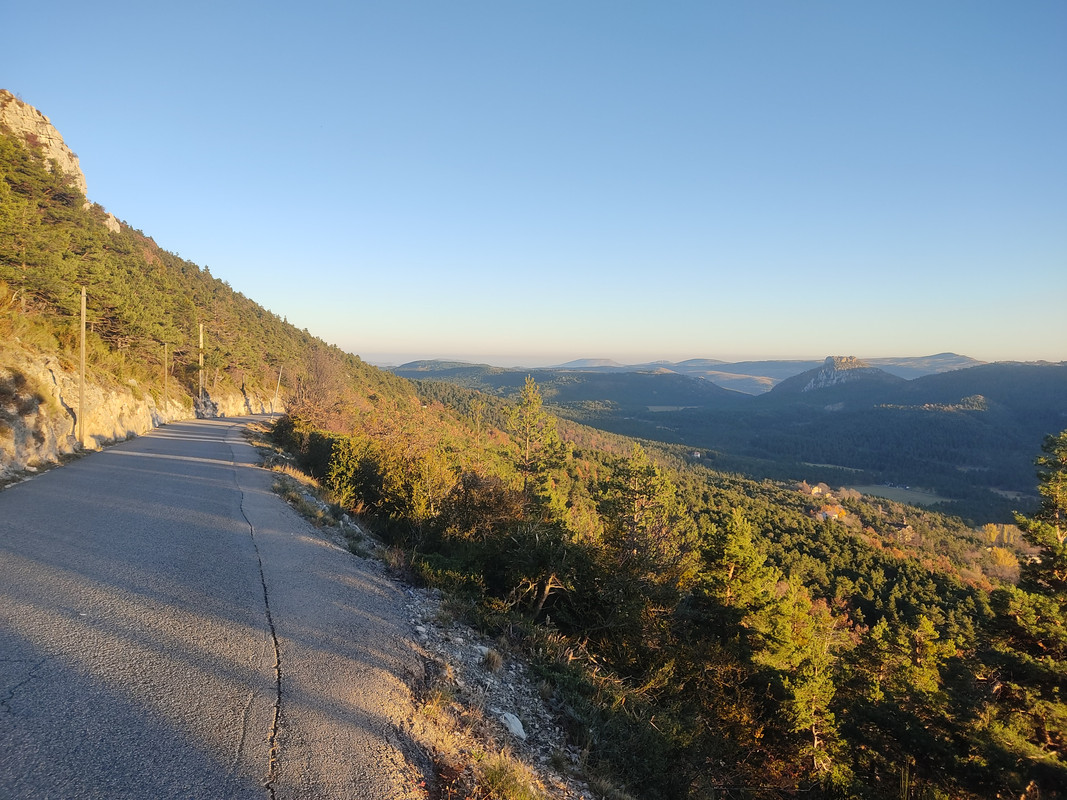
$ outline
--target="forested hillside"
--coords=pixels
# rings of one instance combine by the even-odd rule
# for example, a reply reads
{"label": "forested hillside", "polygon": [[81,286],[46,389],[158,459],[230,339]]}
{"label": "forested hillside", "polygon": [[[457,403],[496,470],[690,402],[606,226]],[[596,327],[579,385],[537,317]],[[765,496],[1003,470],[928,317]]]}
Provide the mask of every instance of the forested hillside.
{"label": "forested hillside", "polygon": [[422,362],[393,369],[411,379],[445,381],[502,397],[513,395],[528,372],[541,384],[545,399],[560,416],[620,434],[679,444],[702,451],[718,468],[760,477],[864,486],[885,485],[923,487],[942,510],[965,517],[974,523],[1010,522],[1014,510],[1031,507],[1037,502],[1032,483],[1032,442],[1067,425],[1067,364],[996,363],[951,370],[907,380],[873,367],[833,371],[820,379],[825,364],[781,381],[772,390],[756,397],[726,390],[705,381],[674,373],[564,370],[510,370],[476,365]]}
{"label": "forested hillside", "polygon": [[[102,385],[127,386],[132,381],[157,397],[162,394],[166,353],[170,396],[195,397],[199,384],[199,329],[204,325],[204,384],[208,395],[255,389],[267,397],[274,396],[281,375],[281,396],[314,397],[307,384],[344,373],[362,395],[411,396],[410,388],[402,381],[373,368],[284,321],[196,265],[158,247],[148,236],[123,224],[113,231],[102,208],[88,203],[69,175],[50,169],[32,143],[0,131],[0,297],[0,358],[11,365],[13,353],[57,355],[72,367],[78,361],[81,287],[86,287],[88,316],[87,352],[90,380]],[[12,392],[20,377],[9,375],[6,380]]]}

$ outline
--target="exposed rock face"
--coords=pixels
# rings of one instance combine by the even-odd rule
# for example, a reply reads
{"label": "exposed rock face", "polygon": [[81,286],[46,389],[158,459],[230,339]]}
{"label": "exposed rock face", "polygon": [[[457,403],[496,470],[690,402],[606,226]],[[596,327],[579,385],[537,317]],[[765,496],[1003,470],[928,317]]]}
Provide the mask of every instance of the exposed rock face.
{"label": "exposed rock face", "polygon": [[[6,353],[0,372],[0,481],[36,465],[56,462],[79,449],[77,438],[78,375],[67,370],[56,357]],[[91,450],[144,433],[169,421],[197,416],[237,416],[270,412],[270,399],[244,393],[222,396],[194,410],[190,399],[175,392],[165,405],[133,383],[123,388],[109,389],[87,382],[85,394],[85,447]]]}
{"label": "exposed rock face", "polygon": [[[0,366],[0,481],[37,465],[58,462],[62,456],[79,450],[77,423],[80,390],[78,375],[53,355],[34,355],[20,348],[17,339],[3,350]],[[195,403],[174,387],[166,404],[131,381],[125,387],[109,388],[93,383],[90,374],[85,391],[84,436],[86,449],[97,449],[109,443],[141,434],[168,421],[193,417],[238,416],[272,411],[270,399],[241,391]],[[76,155],[69,149],[46,115],[0,88],[0,133],[19,138],[85,195],[87,185]],[[120,222],[108,213],[104,223],[114,232],[120,231]]]}
{"label": "exposed rock face", "polygon": [[853,356],[830,356],[800,391],[806,392],[837,385],[858,379],[875,372],[880,372],[865,362]]}
{"label": "exposed rock face", "polygon": [[284,412],[284,408],[277,404],[272,405],[271,398],[249,393],[242,389],[241,393],[221,394],[214,398],[206,393],[203,401],[194,403],[195,417],[200,418],[211,418],[273,413],[275,411]]}
{"label": "exposed rock face", "polygon": [[779,395],[808,393],[848,384],[865,384],[872,387],[900,383],[904,380],[853,356],[832,356],[826,358],[821,366],[783,380],[772,389],[772,393]]}
{"label": "exposed rock face", "polygon": [[[62,137],[43,113],[22,101],[6,90],[0,88],[0,130],[6,130],[40,151],[46,163],[55,163],[60,171],[67,176],[83,195],[87,195],[87,184],[77,156],[67,147]],[[120,232],[121,224],[113,214],[107,213],[104,220],[106,227],[113,232]],[[87,199],[84,206],[90,206]]]}
{"label": "exposed rock face", "polygon": [[121,228],[121,224],[113,214],[107,212],[104,222],[105,226],[114,233],[118,233]]}
{"label": "exposed rock face", "polygon": [[77,156],[68,148],[59,132],[54,128],[47,116],[16,97],[9,91],[0,88],[0,125],[28,143],[31,147],[40,148],[46,161],[54,161],[60,171],[69,176],[76,187],[86,196],[87,184]]}

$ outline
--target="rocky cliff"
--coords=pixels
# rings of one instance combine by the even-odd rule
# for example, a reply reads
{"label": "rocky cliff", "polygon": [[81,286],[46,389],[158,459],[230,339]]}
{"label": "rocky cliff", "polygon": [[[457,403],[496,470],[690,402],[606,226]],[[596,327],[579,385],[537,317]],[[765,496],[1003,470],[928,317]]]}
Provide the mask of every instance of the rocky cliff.
{"label": "rocky cliff", "polygon": [[866,383],[871,384],[886,384],[899,383],[903,380],[882,370],[872,366],[866,362],[853,356],[829,356],[821,366],[782,381],[772,391],[778,395],[813,392],[846,384]]}
{"label": "rocky cliff", "polygon": [[[39,150],[46,162],[69,178],[71,182],[83,195],[87,196],[87,183],[77,156],[66,144],[47,116],[32,106],[26,103],[5,89],[0,89],[0,129],[17,136],[33,148]],[[119,231],[120,222],[109,212],[105,218],[105,223],[110,230]]]}
{"label": "rocky cliff", "polygon": [[876,371],[867,363],[853,356],[831,356],[826,358],[822,367],[816,370],[800,391],[806,392],[841,384],[869,376]]}
{"label": "rocky cliff", "polygon": [[[42,309],[47,309],[49,293],[23,276],[48,267],[49,262],[24,261],[19,270],[0,270],[0,482],[24,470],[57,461],[81,448],[77,438],[80,388],[76,365],[70,363],[71,357],[60,355],[52,331],[23,341],[16,332],[16,320],[27,313],[27,296]],[[228,416],[270,412],[270,398],[236,391],[195,404],[185,391],[172,384],[168,402],[162,400],[159,384],[150,387],[104,374],[90,374],[87,381],[83,419],[86,448],[93,449],[146,432],[167,421],[198,416]],[[77,158],[45,115],[4,89],[0,89],[0,135],[21,140],[38,156],[53,175],[62,174],[69,186],[85,193],[87,184]],[[34,212],[49,201],[42,195],[31,202],[11,194]],[[0,267],[14,263],[10,249],[0,253]],[[0,243],[19,238],[7,229],[0,231]],[[113,231],[121,230],[118,221],[108,214],[107,225]],[[122,291],[134,294],[129,276]],[[131,262],[130,271],[138,270],[137,262]],[[63,280],[72,281],[71,275],[63,273]],[[226,385],[241,384],[241,378]]]}
{"label": "rocky cliff", "polygon": [[4,89],[0,89],[0,124],[35,148],[39,148],[47,162],[54,162],[56,168],[68,176],[83,195],[87,195],[87,186],[85,177],[81,170],[78,157],[68,147],[47,116]]}

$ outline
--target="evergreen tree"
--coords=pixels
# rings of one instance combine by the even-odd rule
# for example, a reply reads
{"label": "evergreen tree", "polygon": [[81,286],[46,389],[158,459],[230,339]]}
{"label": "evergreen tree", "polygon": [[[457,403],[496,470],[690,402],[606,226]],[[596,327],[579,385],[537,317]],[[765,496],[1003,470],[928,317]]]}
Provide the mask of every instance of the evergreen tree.
{"label": "evergreen tree", "polygon": [[755,655],[756,662],[775,671],[770,680],[778,691],[787,733],[796,737],[795,744],[798,760],[808,776],[822,780],[843,778],[841,766],[835,762],[839,745],[836,721],[831,705],[835,695],[835,666],[839,651],[848,643],[841,622],[835,619],[824,601],[812,601],[808,591],[794,579],[782,584],[776,603],[765,607],[761,627],[766,631],[761,648]]}
{"label": "evergreen tree", "polygon": [[517,403],[509,408],[507,414],[508,431],[512,436],[517,447],[516,466],[522,477],[524,494],[534,500],[541,487],[542,479],[549,468],[559,466],[565,459],[566,449],[558,434],[555,418],[544,409],[540,390],[532,376],[527,376]]}
{"label": "evergreen tree", "polygon": [[993,598],[999,625],[992,649],[986,708],[980,718],[996,759],[993,764],[1016,791],[1033,785],[1048,793],[1067,786],[1067,543],[1067,431],[1048,436],[1036,461],[1042,505],[1038,511],[1029,516],[1020,514],[1015,518],[1026,539],[1040,551],[1024,565],[1019,586],[996,591]]}
{"label": "evergreen tree", "polygon": [[1022,570],[1020,588],[1055,599],[1062,603],[1067,596],[1067,429],[1056,435],[1048,436],[1042,446],[1042,453],[1035,462],[1038,467],[1038,490],[1042,497],[1041,508],[1031,516],[1016,514],[1016,523],[1023,530],[1026,540],[1040,549],[1039,557],[1031,560]]}
{"label": "evergreen tree", "polygon": [[706,565],[701,575],[700,593],[723,610],[723,617],[746,628],[755,627],[757,618],[774,599],[776,586],[782,578],[781,571],[766,563],[766,555],[755,544],[753,526],[740,509],[734,507],[725,527],[712,535],[706,558]]}
{"label": "evergreen tree", "polygon": [[691,517],[679,501],[676,487],[636,444],[629,459],[615,463],[613,472],[602,488],[599,505],[604,531],[599,551],[596,596],[588,599],[589,619],[595,619],[603,652],[611,652],[619,669],[646,680],[657,674],[656,683],[671,670],[665,644],[671,638],[672,616],[698,566],[695,527]]}
{"label": "evergreen tree", "polygon": [[696,568],[695,527],[691,517],[679,502],[675,486],[651,460],[640,445],[634,443],[630,458],[619,466],[617,473],[609,484],[603,507],[606,528],[605,537],[619,567],[629,575],[645,583],[682,585],[688,582]]}

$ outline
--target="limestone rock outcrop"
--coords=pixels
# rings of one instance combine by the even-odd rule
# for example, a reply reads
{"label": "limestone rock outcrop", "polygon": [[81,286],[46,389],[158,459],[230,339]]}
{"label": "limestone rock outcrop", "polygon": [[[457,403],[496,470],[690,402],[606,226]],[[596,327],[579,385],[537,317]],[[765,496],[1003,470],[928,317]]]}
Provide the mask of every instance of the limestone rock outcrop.
{"label": "limestone rock outcrop", "polygon": [[71,151],[47,116],[32,106],[24,102],[5,89],[0,89],[0,124],[25,141],[32,147],[39,148],[47,162],[54,161],[57,168],[69,177],[83,195],[87,195],[87,184],[76,154]]}
{"label": "limestone rock outcrop", "polygon": [[[43,464],[54,463],[83,448],[77,439],[80,389],[77,369],[56,354],[41,353],[23,346],[16,336],[0,346],[0,482]],[[132,380],[122,384],[89,375],[85,390],[84,447],[90,450],[146,432],[169,421],[194,417],[238,416],[272,412],[271,400],[245,391],[230,391],[197,403],[173,386],[168,402],[161,401],[158,385],[152,391]],[[6,90],[0,88],[0,133],[21,139],[50,166],[68,177],[70,184],[85,195],[87,184],[76,155],[70,150],[47,116]],[[109,213],[104,222],[114,232],[120,231],[120,223]]]}
{"label": "limestone rock outcrop", "polygon": [[875,371],[869,364],[853,356],[831,356],[826,358],[822,367],[817,370],[801,391],[806,392],[842,384],[860,379]]}
{"label": "limestone rock outcrop", "polygon": [[776,395],[794,394],[798,395],[807,393],[818,392],[847,384],[858,386],[866,385],[871,386],[900,383],[904,380],[853,356],[831,356],[826,358],[822,365],[783,380],[771,390]]}

